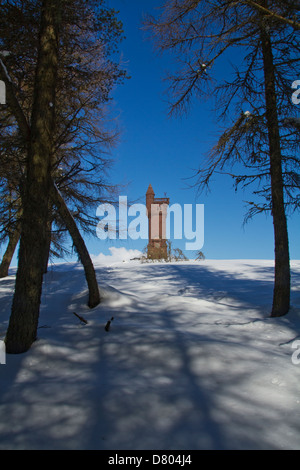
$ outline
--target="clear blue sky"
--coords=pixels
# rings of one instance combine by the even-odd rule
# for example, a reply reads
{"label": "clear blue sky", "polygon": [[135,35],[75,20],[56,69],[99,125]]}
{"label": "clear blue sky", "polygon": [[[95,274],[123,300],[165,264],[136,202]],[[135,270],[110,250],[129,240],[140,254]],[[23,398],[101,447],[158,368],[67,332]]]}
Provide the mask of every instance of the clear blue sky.
{"label": "clear blue sky", "polygon": [[[167,84],[162,80],[171,65],[169,58],[157,54],[152,43],[145,38],[145,34],[141,29],[142,14],[155,12],[155,8],[162,4],[162,0],[108,0],[109,5],[120,11],[119,18],[123,21],[126,38],[121,45],[120,52],[131,79],[117,89],[114,94],[114,110],[121,133],[120,143],[114,151],[115,165],[111,177],[121,183],[130,183],[125,193],[131,201],[138,199],[143,202],[149,183],[151,183],[157,197],[163,197],[165,192],[170,199],[170,203],[187,204],[205,204],[205,243],[203,249],[205,256],[210,259],[274,259],[274,246],[272,218],[263,214],[257,216],[243,227],[244,215],[246,211],[245,201],[251,200],[251,192],[234,191],[230,177],[216,176],[209,194],[196,195],[196,189],[188,189],[186,180],[192,176],[204,155],[214,142],[219,129],[213,109],[214,101],[203,102],[195,101],[189,116],[178,119],[167,117],[168,107],[165,93]],[[113,241],[88,240],[88,247],[93,254],[103,253],[107,255],[109,246],[121,246],[131,249],[143,249],[147,243],[143,240]],[[288,219],[289,227],[291,259],[300,259],[300,213]],[[172,245],[184,249],[184,241],[176,241]],[[194,254],[187,251],[187,256]]]}

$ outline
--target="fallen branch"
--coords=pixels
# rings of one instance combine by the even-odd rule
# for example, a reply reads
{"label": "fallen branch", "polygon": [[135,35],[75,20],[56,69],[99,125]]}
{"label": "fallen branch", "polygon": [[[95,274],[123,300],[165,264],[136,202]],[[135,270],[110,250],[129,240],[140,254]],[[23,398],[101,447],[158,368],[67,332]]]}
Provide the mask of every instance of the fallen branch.
{"label": "fallen branch", "polygon": [[73,312],[73,313],[82,323],[87,324],[88,324],[88,321],[84,319],[84,318],[77,314],[78,313]]}
{"label": "fallen branch", "polygon": [[108,332],[110,329],[111,322],[113,321],[114,317],[112,317],[111,320],[110,320],[106,323],[105,330]]}

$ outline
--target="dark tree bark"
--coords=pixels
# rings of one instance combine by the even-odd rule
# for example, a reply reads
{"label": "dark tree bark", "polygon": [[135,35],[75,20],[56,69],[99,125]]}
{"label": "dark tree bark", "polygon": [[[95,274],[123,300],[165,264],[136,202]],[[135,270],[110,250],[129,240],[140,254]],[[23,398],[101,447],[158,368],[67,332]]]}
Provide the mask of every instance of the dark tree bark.
{"label": "dark tree bark", "polygon": [[20,238],[20,224],[18,224],[14,231],[13,230],[9,236],[9,241],[0,266],[0,278],[4,278],[4,277],[8,276],[9,268],[14,254],[18,243]]}
{"label": "dark tree bark", "polygon": [[93,264],[86,246],[74,219],[73,218],[63,198],[57,188],[55,184],[52,184],[51,189],[51,198],[65,224],[68,231],[72,239],[77,252],[84,269],[89,291],[88,307],[92,308],[96,307],[101,301],[96,275]]}
{"label": "dark tree bark", "polygon": [[51,153],[53,146],[53,136],[55,121],[54,107],[55,109],[56,82],[58,63],[58,36],[61,1],[43,0],[42,7],[40,29],[38,62],[37,63],[31,125],[31,131],[26,166],[27,171],[23,205],[23,215],[19,255],[19,261],[12,307],[12,311],[6,337],[6,352],[16,354],[26,352],[36,339],[42,288],[45,250],[47,242],[47,224],[49,216],[49,198],[51,179]]}
{"label": "dark tree bark", "polygon": [[[277,109],[275,79],[275,71],[271,40],[269,32],[262,23],[261,32],[261,43],[263,59],[266,103],[266,114],[269,140],[270,168],[272,200],[272,210],[275,244],[275,280],[272,311],[271,316],[275,317],[282,316],[288,313],[290,306],[290,270],[289,247],[287,223],[284,202],[284,187],[282,169],[282,160],[279,125]],[[267,7],[267,2],[262,1],[260,5]]]}

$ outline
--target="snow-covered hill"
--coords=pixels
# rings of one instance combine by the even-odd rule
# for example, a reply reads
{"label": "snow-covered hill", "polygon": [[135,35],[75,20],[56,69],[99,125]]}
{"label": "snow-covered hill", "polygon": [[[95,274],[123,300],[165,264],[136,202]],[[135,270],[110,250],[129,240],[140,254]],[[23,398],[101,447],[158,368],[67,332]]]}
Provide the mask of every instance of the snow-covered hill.
{"label": "snow-covered hill", "polygon": [[[0,365],[0,449],[153,449],[157,450],[230,449],[300,449],[300,331],[300,261],[292,261],[292,308],[288,316],[278,319],[270,319],[273,283],[273,263],[269,261],[206,261],[193,262],[140,264],[137,260],[103,266],[103,262],[95,265],[104,302],[92,311],[86,307],[86,286],[82,267],[76,264],[53,266],[45,277],[38,338],[29,352],[18,356],[7,356],[5,365]],[[14,279],[12,275],[0,281],[0,340],[4,337],[8,322]],[[106,322],[114,317],[109,333],[104,330]],[[85,318],[89,324],[81,323],[73,312]]]}

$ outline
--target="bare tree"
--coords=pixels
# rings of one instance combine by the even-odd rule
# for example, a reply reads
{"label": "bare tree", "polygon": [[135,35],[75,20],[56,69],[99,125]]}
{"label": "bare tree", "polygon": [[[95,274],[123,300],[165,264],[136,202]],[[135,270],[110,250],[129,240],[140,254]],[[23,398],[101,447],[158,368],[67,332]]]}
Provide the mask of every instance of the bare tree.
{"label": "bare tree", "polygon": [[43,274],[43,267],[41,263],[45,256],[46,236],[51,178],[51,165],[52,141],[55,123],[56,82],[58,62],[58,45],[59,39],[60,17],[62,5],[60,2],[44,0],[42,6],[38,60],[37,64],[30,138],[28,146],[28,153],[26,165],[26,188],[22,204],[23,211],[18,268],[11,315],[6,337],[6,352],[15,354],[27,351],[36,338],[38,323]]}
{"label": "bare tree", "polygon": [[[117,134],[111,125],[105,107],[112,86],[121,81],[125,75],[119,64],[110,60],[110,52],[114,51],[122,33],[122,24],[117,21],[114,10],[102,6],[102,2],[89,2],[84,4],[74,1],[66,4],[63,17],[64,25],[62,29],[60,58],[57,77],[56,130],[54,138],[52,161],[52,179],[67,203],[70,213],[84,232],[95,234],[96,221],[91,215],[99,204],[115,197],[117,187],[106,180],[111,164],[109,151],[115,141]],[[20,204],[20,192],[25,172],[26,149],[18,136],[18,129],[12,117],[11,106],[14,102],[13,114],[17,116],[26,144],[30,119],[36,58],[40,1],[3,2],[3,21],[0,25],[0,41],[3,53],[0,46],[0,73],[7,82],[9,107],[1,109],[0,123],[2,136],[1,161],[9,162],[1,172],[2,183],[6,180],[10,186],[14,185],[16,204]],[[52,238],[55,249],[50,251],[56,255],[68,253],[66,246],[59,245],[58,242],[67,241],[67,236],[58,236],[66,234],[66,229],[62,219],[57,213],[51,217],[54,227]],[[2,236],[0,240],[7,241],[12,230],[3,219]],[[3,137],[6,136],[7,142],[4,146]],[[8,191],[3,184],[3,194]],[[18,155],[13,151],[17,147]]]}
{"label": "bare tree", "polygon": [[[39,40],[36,45],[37,55],[25,39],[26,52],[30,51],[29,64],[22,64],[27,71],[18,79],[18,69],[13,82],[2,59],[0,63],[0,76],[6,82],[8,107],[15,120],[11,127],[18,129],[22,137],[23,149],[27,155],[25,165],[21,165],[19,185],[22,211],[19,262],[12,312],[6,339],[7,351],[12,353],[23,352],[29,348],[36,335],[42,280],[49,249],[49,228],[53,219],[52,206],[56,207],[72,238],[84,267],[89,289],[89,307],[94,307],[101,301],[94,269],[83,239],[58,187],[64,187],[64,193],[69,192],[69,200],[87,201],[93,198],[79,191],[76,187],[92,187],[94,183],[92,171],[101,167],[103,159],[93,154],[93,145],[111,140],[111,135],[99,132],[94,120],[100,105],[106,103],[111,86],[123,75],[117,64],[109,63],[105,54],[93,57],[104,64],[97,72],[88,69],[87,50],[91,51],[92,32],[109,30],[106,40],[119,36],[119,26],[113,18],[113,14],[100,8],[99,15],[93,16],[93,8],[98,9],[98,2],[90,2],[83,5],[79,2],[66,0],[57,8],[56,2],[37,2],[22,2],[21,6],[16,3],[6,2],[8,9],[12,8],[23,18],[25,5],[29,8],[26,12],[39,35]],[[83,83],[91,76],[102,86],[92,93],[89,87],[83,88]],[[38,203],[40,191],[43,192],[43,202],[30,222],[30,215]],[[86,19],[88,29],[84,29],[85,39],[77,37]],[[101,41],[93,49],[94,54],[100,50]],[[72,82],[73,86],[67,95],[66,85]],[[30,223],[39,221],[39,229]],[[40,186],[33,195],[37,180]],[[75,92],[75,86],[80,83],[82,87]],[[84,120],[84,114],[89,114],[90,120]],[[32,250],[32,241],[38,249]],[[85,179],[84,174],[89,175],[89,182]],[[26,279],[26,271],[31,273]],[[103,24],[98,23],[101,16]],[[42,19],[39,23],[39,11]],[[42,112],[46,106],[47,112]],[[31,83],[34,75],[35,81]]]}
{"label": "bare tree", "polygon": [[291,27],[296,30],[300,31],[300,22],[296,20],[296,16],[294,15],[294,11],[291,11],[290,6],[292,5],[295,9],[299,8],[297,1],[291,2],[287,2],[284,0],[280,0],[276,2],[272,2],[272,5],[263,4],[258,1],[248,0],[237,2],[247,4],[252,7],[265,16],[271,19],[275,19]]}
{"label": "bare tree", "polygon": [[[220,119],[233,121],[222,135],[197,173],[197,185],[201,190],[208,185],[214,172],[231,172],[236,184],[264,183],[263,189],[255,191],[255,195],[262,195],[266,201],[264,205],[252,205],[252,211],[271,210],[273,219],[275,242],[275,279],[272,316],[284,316],[290,309],[290,275],[288,239],[284,191],[292,198],[294,190],[298,188],[294,175],[299,169],[299,158],[296,153],[299,148],[299,139],[296,133],[287,131],[286,117],[296,112],[292,109],[290,87],[299,66],[298,44],[296,33],[299,16],[298,4],[294,1],[224,1],[206,2],[199,0],[169,0],[165,4],[159,19],[150,18],[146,21],[160,51],[173,50],[179,65],[178,73],[169,77],[172,101],[170,107],[170,114],[186,112],[193,99],[214,96],[218,98]],[[214,68],[220,58],[227,58],[230,52],[238,50],[234,79],[230,81],[214,75]],[[235,175],[231,168],[236,164],[243,164],[248,173]]]}

